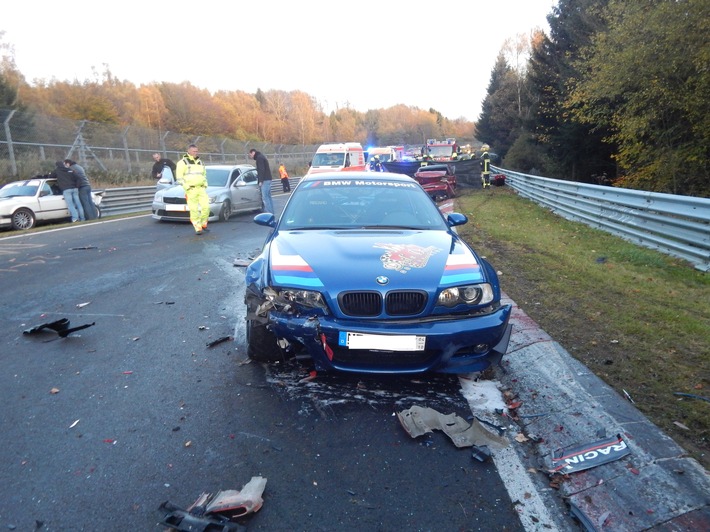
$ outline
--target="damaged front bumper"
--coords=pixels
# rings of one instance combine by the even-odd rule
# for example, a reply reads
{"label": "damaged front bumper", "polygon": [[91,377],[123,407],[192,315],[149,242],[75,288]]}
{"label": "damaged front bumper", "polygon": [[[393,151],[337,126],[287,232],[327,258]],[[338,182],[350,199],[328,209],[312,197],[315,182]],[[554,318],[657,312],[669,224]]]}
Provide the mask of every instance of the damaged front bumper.
{"label": "damaged front bumper", "polygon": [[433,317],[417,320],[381,321],[344,320],[326,316],[300,316],[272,309],[268,314],[269,328],[277,338],[304,347],[313,359],[317,370],[366,373],[422,373],[426,372],[463,373],[482,371],[493,365],[499,364],[508,347],[511,332],[510,319],[511,305],[503,305],[486,315]]}

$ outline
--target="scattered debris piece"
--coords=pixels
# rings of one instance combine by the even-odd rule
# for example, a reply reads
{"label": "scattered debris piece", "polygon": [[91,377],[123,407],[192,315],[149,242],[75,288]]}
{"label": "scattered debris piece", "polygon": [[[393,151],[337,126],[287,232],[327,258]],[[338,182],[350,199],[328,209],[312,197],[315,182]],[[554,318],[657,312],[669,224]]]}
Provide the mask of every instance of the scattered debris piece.
{"label": "scattered debris piece", "polygon": [[629,454],[630,450],[619,433],[616,436],[591,443],[556,450],[552,456],[552,468],[547,472],[551,474],[558,473],[566,474],[584,470],[613,461],[617,460]]}
{"label": "scattered debris piece", "polygon": [[250,265],[252,261],[251,259],[243,259],[237,258],[236,260],[235,258],[233,265],[236,267],[246,267]]}
{"label": "scattered debris piece", "polygon": [[47,329],[54,331],[62,338],[66,337],[73,332],[87,328],[95,325],[95,322],[78,326],[73,328],[69,328],[70,322],[66,317],[55,321],[44,323],[29,329],[24,330],[23,333],[28,335],[37,333]]}
{"label": "scattered debris piece", "polygon": [[674,394],[673,395],[690,398],[697,399],[710,402],[710,398],[705,397],[693,394],[678,392],[674,392]]}
{"label": "scattered debris piece", "polygon": [[233,336],[226,336],[222,337],[207,343],[206,346],[209,348],[214,347],[214,346],[224,342],[233,340]]}
{"label": "scattered debris piece", "polygon": [[632,398],[628,392],[624,389],[622,389],[623,393],[627,400],[628,400],[633,404],[635,404],[634,400]]}
{"label": "scattered debris piece", "polygon": [[209,493],[202,493],[192,505],[186,510],[181,509],[166,500],[158,509],[165,514],[161,525],[180,531],[217,530],[225,532],[242,531],[247,529],[233,522],[233,519],[240,518],[260,510],[263,504],[262,496],[267,480],[259,476],[255,476],[240,490],[225,490],[217,492],[214,496]]}
{"label": "scattered debris piece", "polygon": [[198,326],[198,330],[209,330],[209,327],[203,325],[199,325],[201,326]]}
{"label": "scattered debris piece", "polygon": [[72,423],[69,427],[69,428],[73,428],[79,423],[80,419],[78,419]]}
{"label": "scattered debris piece", "polygon": [[673,424],[684,430],[690,430],[690,428],[685,425],[679,422],[675,421],[674,420]]}
{"label": "scattered debris piece", "polygon": [[487,445],[478,446],[474,445],[473,447],[472,456],[474,458],[481,462],[486,462],[491,456],[491,452]]}
{"label": "scattered debris piece", "polygon": [[90,304],[92,302],[84,302],[76,305],[77,308],[82,308]]}
{"label": "scattered debris piece", "polygon": [[528,439],[523,433],[519,433],[515,436],[515,440],[520,443],[524,443],[529,441],[529,437]]}
{"label": "scattered debris piece", "polygon": [[470,426],[464,419],[453,413],[445,415],[431,408],[414,406],[407,410],[397,413],[398,418],[403,427],[411,437],[415,438],[426,433],[432,432],[436,429],[443,431],[457,447],[486,446],[491,446],[495,448],[501,448],[507,446],[507,440],[485,429],[476,418]]}
{"label": "scattered debris piece", "polygon": [[60,389],[55,387],[54,387],[50,389],[50,394],[56,394],[60,392]]}
{"label": "scattered debris piece", "polygon": [[97,249],[97,247],[95,246],[83,246],[79,247],[75,247],[69,248],[71,250],[84,250]]}

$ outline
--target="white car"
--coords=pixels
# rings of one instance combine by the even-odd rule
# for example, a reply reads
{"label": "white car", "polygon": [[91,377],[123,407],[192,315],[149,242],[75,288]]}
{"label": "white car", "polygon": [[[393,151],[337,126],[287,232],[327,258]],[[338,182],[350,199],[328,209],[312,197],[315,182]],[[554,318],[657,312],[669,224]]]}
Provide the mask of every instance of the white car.
{"label": "white car", "polygon": [[[9,183],[0,188],[0,228],[9,228],[17,230],[25,230],[34,227],[38,222],[53,221],[72,219],[64,198],[54,178],[39,176],[31,179]],[[100,204],[103,192],[92,191],[92,196],[97,212],[97,217],[101,216]]]}
{"label": "white car", "polygon": [[[209,221],[226,221],[234,214],[262,210],[262,200],[255,167],[247,164],[240,165],[206,165],[207,178],[208,184],[207,191],[210,203],[210,212]],[[180,185],[174,185],[158,190],[155,194],[152,205],[152,217],[157,220],[176,221],[189,221],[189,210],[187,206],[184,188]]]}

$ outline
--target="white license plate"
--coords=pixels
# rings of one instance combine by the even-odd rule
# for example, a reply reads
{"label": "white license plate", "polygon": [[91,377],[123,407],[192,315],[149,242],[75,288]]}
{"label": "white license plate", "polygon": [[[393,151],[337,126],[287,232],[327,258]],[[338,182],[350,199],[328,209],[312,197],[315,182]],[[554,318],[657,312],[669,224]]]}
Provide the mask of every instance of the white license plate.
{"label": "white license plate", "polygon": [[351,349],[371,349],[393,351],[425,351],[426,337],[413,335],[378,335],[347,332],[339,332],[339,345]]}
{"label": "white license plate", "polygon": [[165,209],[167,211],[187,212],[187,205],[173,204],[166,204]]}

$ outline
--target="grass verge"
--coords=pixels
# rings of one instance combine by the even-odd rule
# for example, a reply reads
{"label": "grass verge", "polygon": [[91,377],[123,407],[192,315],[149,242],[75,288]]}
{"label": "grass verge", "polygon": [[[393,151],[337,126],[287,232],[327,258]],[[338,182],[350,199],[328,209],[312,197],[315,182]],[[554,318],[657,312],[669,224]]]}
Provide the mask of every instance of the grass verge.
{"label": "grass verge", "polygon": [[468,215],[470,222],[458,232],[499,271],[502,290],[573,356],[621,394],[628,392],[638,409],[682,446],[706,468],[710,470],[710,401],[674,395],[679,392],[710,399],[710,277],[686,262],[636,245],[582,224],[566,220],[505,188],[467,191],[456,200],[458,211]]}

